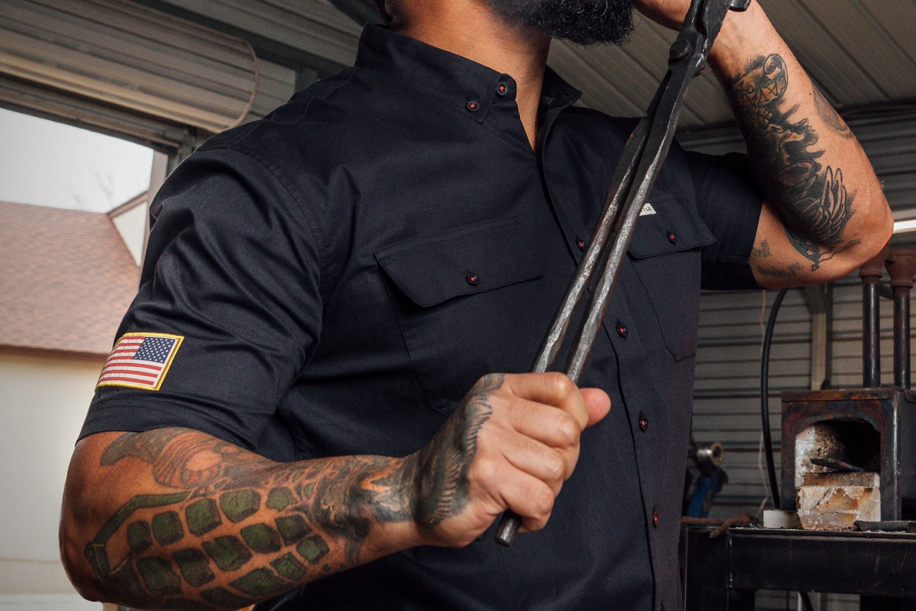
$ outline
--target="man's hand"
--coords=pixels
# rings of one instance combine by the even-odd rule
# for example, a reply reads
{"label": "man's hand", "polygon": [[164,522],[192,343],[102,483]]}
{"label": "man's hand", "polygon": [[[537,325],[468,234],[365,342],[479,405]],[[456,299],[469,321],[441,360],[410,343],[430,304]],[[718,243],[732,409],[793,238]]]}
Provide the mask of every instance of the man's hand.
{"label": "man's hand", "polygon": [[531,532],[545,526],[564,481],[570,477],[578,459],[580,435],[584,429],[605,417],[610,409],[610,400],[602,390],[580,389],[566,376],[558,373],[515,375],[490,375],[482,378],[427,446],[407,459],[415,471],[412,507],[422,537],[430,544],[460,546],[470,543],[504,511],[510,509],[523,518],[523,529]]}

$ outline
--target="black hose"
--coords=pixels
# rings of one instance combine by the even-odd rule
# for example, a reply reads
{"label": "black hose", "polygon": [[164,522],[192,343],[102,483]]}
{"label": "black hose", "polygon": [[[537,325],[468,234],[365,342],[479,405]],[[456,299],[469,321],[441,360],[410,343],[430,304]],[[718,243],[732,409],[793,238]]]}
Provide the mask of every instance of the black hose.
{"label": "black hose", "polygon": [[765,333],[761,361],[761,410],[762,428],[770,489],[775,509],[781,509],[781,504],[774,463],[772,442],[770,426],[768,401],[769,391],[768,379],[769,375],[769,359],[773,333],[777,316],[783,300],[787,293],[788,288],[781,288],[777,294],[772,306]]}
{"label": "black hose", "polygon": [[801,599],[804,611],[814,611],[813,605],[807,592],[798,592]]}
{"label": "black hose", "polygon": [[[761,412],[762,426],[769,482],[775,510],[781,509],[781,504],[776,476],[769,418],[769,408],[768,403],[769,387],[768,383],[769,373],[769,359],[772,340],[776,319],[782,303],[788,291],[788,288],[781,288],[778,293],[773,303],[765,332],[761,361]],[[804,611],[813,611],[813,605],[807,592],[799,592]]]}

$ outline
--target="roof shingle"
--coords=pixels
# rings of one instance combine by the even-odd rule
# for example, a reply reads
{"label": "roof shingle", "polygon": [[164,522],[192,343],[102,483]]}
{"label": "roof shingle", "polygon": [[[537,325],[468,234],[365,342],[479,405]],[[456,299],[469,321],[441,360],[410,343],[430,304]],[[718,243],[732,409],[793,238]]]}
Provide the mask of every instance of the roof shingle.
{"label": "roof shingle", "polygon": [[110,351],[121,318],[137,292],[139,271],[110,217],[105,214],[30,205],[0,202],[0,346],[105,355]]}

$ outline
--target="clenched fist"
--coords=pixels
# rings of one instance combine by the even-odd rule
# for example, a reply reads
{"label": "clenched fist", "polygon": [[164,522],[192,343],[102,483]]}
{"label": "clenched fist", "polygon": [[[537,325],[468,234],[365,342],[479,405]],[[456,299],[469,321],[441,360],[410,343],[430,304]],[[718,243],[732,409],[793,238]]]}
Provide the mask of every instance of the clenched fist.
{"label": "clenched fist", "polygon": [[580,389],[565,375],[557,373],[511,375],[487,375],[479,381],[426,447],[408,458],[412,475],[412,513],[426,544],[462,546],[474,540],[505,510],[510,509],[523,518],[523,530],[534,531],[545,526],[564,481],[571,476],[579,455],[580,434],[586,428],[604,418],[610,410],[610,400],[605,392],[597,389]]}

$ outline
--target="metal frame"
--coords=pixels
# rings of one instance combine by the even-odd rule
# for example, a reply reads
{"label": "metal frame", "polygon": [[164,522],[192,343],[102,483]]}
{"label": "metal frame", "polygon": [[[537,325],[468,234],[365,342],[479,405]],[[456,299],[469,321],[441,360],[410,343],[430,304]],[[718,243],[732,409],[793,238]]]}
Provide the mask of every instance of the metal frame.
{"label": "metal frame", "polygon": [[862,610],[902,611],[916,607],[916,534],[865,532],[828,532],[743,528],[730,529],[716,539],[709,536],[713,529],[705,527],[686,527],[682,537],[682,553],[685,611],[752,611],[755,607],[756,590],[769,590],[857,594],[862,595]]}

